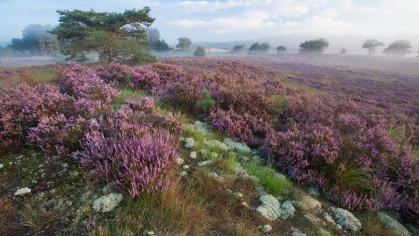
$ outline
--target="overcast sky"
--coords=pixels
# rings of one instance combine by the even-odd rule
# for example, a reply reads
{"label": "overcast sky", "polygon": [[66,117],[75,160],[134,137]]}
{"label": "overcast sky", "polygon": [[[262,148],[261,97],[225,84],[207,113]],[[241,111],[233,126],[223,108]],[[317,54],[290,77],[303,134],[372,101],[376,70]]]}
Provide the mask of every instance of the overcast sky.
{"label": "overcast sky", "polygon": [[262,37],[293,34],[322,35],[339,35],[343,34],[362,35],[369,37],[380,35],[392,35],[403,33],[414,35],[419,34],[419,0],[242,0],[193,1],[173,0],[0,0],[0,41],[9,41],[13,38],[20,38],[22,30],[29,24],[44,24],[58,25],[58,16],[55,10],[71,10],[75,9],[86,10],[94,9],[99,12],[122,12],[126,9],[141,9],[148,5],[151,9],[150,15],[156,19],[152,27],[159,29],[162,38],[171,44],[177,43],[177,38],[184,36],[188,37],[193,41],[229,41],[241,39],[254,39]]}

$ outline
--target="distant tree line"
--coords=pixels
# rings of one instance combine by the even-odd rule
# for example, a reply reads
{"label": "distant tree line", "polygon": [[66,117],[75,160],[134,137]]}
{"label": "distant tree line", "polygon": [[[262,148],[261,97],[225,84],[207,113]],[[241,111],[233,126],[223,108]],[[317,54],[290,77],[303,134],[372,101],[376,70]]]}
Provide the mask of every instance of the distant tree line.
{"label": "distant tree line", "polygon": [[[322,38],[317,38],[319,39],[307,40],[299,44],[299,54],[308,54],[312,55],[321,54],[329,47],[329,43],[326,39]],[[397,40],[390,44],[387,48],[382,51],[382,53],[389,56],[393,56],[402,57],[412,52],[411,48],[410,41],[405,40],[401,39],[402,40]],[[267,54],[271,46],[266,42],[260,44],[257,42],[252,44],[248,50],[248,54]],[[384,43],[375,39],[368,39],[363,43],[362,47],[368,50],[368,54],[371,55],[374,53],[376,48],[381,46],[385,46]],[[245,52],[244,46],[246,45],[243,44],[239,45],[235,45],[233,49],[229,52],[234,53],[241,53]],[[276,48],[277,54],[281,54],[286,51],[286,47],[281,45]],[[342,48],[339,54],[346,54],[347,52],[346,48]]]}

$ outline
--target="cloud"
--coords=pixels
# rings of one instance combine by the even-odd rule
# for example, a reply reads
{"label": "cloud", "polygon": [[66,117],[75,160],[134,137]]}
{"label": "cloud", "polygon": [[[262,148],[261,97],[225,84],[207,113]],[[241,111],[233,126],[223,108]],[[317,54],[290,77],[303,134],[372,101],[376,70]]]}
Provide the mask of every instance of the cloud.
{"label": "cloud", "polygon": [[358,10],[359,12],[364,13],[374,13],[378,11],[374,8],[366,6],[362,6],[364,7],[360,7]]}
{"label": "cloud", "polygon": [[204,12],[215,13],[219,10],[227,10],[231,8],[243,5],[243,1],[223,1],[225,2],[215,1],[210,2],[208,1],[180,1],[182,2],[177,2],[178,6],[183,8],[182,11],[185,12]]}

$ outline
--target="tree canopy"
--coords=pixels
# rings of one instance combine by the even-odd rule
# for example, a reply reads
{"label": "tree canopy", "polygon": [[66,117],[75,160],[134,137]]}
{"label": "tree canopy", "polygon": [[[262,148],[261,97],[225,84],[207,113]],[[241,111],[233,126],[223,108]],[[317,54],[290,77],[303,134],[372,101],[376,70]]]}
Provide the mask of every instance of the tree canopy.
{"label": "tree canopy", "polygon": [[277,54],[280,54],[286,51],[286,47],[281,45],[276,48],[277,50]]}
{"label": "tree canopy", "polygon": [[13,51],[23,53],[27,51],[35,55],[41,54],[48,55],[52,52],[58,50],[60,43],[56,36],[50,34],[48,31],[54,28],[48,24],[44,26],[37,24],[29,24],[22,32],[22,38],[13,38],[8,46],[8,48],[12,49]]}
{"label": "tree canopy", "polygon": [[381,42],[375,39],[367,39],[364,43],[362,47],[367,49],[369,54],[370,55],[375,52],[375,48],[380,46],[384,46],[384,43]]}
{"label": "tree canopy", "polygon": [[155,19],[149,16],[150,8],[145,6],[142,10],[127,10],[123,13],[118,13],[96,12],[93,10],[87,11],[75,10],[71,11],[65,10],[57,10],[60,16],[59,25],[49,32],[58,36],[58,38],[67,40],[65,45],[60,52],[69,57],[65,60],[86,61],[87,59],[86,54],[93,50],[97,52],[101,61],[113,62],[114,61],[121,61],[133,63],[140,63],[149,60],[155,60],[152,56],[140,50],[147,44],[142,40],[146,37],[145,32],[141,28],[142,25],[148,27],[153,23]]}
{"label": "tree canopy", "polygon": [[249,49],[249,53],[265,53],[263,54],[268,53],[269,49],[270,49],[270,45],[266,42],[265,42],[261,44],[258,43],[260,42],[255,42],[257,43],[253,43]]}
{"label": "tree canopy", "polygon": [[195,48],[197,49],[193,51],[193,54],[196,56],[205,56],[205,49],[200,46],[197,48]]}
{"label": "tree canopy", "polygon": [[413,47],[410,45],[410,41],[404,40],[396,40],[387,47],[389,48],[384,49],[383,54],[385,54],[391,56],[397,56],[402,57],[414,51],[408,50]]}
{"label": "tree canopy", "polygon": [[180,37],[182,38],[178,38],[179,43],[175,46],[183,50],[185,50],[189,49],[189,47],[192,43],[192,42],[189,38],[185,37]]}
{"label": "tree canopy", "polygon": [[300,43],[299,48],[300,46],[299,53],[314,53],[319,54],[323,53],[325,49],[329,47],[329,43],[326,39],[322,38],[317,39],[308,41],[307,40],[303,43]]}
{"label": "tree canopy", "polygon": [[342,48],[342,51],[341,49],[340,54],[346,54],[347,51],[346,48]]}
{"label": "tree canopy", "polygon": [[235,45],[231,51],[229,52],[236,53],[244,52],[244,49],[245,45],[243,44],[239,45]]}

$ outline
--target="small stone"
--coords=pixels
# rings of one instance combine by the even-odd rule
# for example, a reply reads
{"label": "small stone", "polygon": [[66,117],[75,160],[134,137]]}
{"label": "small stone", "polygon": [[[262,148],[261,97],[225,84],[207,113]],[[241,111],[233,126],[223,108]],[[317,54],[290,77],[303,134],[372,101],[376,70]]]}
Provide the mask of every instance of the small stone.
{"label": "small stone", "polygon": [[271,231],[272,229],[272,225],[271,227],[268,223],[267,225],[257,227],[256,229],[263,233],[267,233]]}
{"label": "small stone", "polygon": [[5,166],[3,164],[0,164],[0,169],[1,169]]}
{"label": "small stone", "polygon": [[189,155],[192,159],[196,159],[197,155],[197,153],[198,152],[194,151],[189,153],[191,154]]}
{"label": "small stone", "polygon": [[210,160],[206,161],[198,162],[198,166],[203,167],[208,165],[212,163],[212,162],[213,161]]}
{"label": "small stone", "polygon": [[13,165],[13,162],[9,162],[9,165]]}
{"label": "small stone", "polygon": [[44,167],[44,164],[40,164],[38,167],[40,168]]}
{"label": "small stone", "polygon": [[183,159],[179,157],[175,160],[178,165],[182,165],[184,163],[184,159]]}
{"label": "small stone", "polygon": [[24,188],[18,189],[14,194],[14,196],[22,196],[28,193],[31,193],[31,189],[26,187]]}
{"label": "small stone", "polygon": [[150,231],[146,233],[148,234],[146,235],[155,235],[154,231]]}
{"label": "small stone", "polygon": [[77,171],[72,171],[72,173],[71,171],[69,175],[74,178],[75,176],[76,178],[79,174],[79,172]]}
{"label": "small stone", "polygon": [[308,196],[304,196],[302,200],[303,201],[299,201],[298,204],[300,207],[306,210],[311,210],[315,208],[317,208],[321,209],[321,203],[319,201]]}
{"label": "small stone", "polygon": [[336,223],[341,226],[344,230],[347,230],[352,232],[356,232],[362,229],[361,222],[350,212],[344,209],[340,208],[335,208],[331,207],[332,212],[333,212],[336,219]]}
{"label": "small stone", "polygon": [[262,202],[262,206],[257,207],[256,211],[266,218],[271,221],[275,220],[279,217],[281,216],[281,206],[278,200],[274,197],[271,195],[267,194],[260,197],[260,201]]}
{"label": "small stone", "polygon": [[181,176],[186,176],[187,174],[187,172],[185,171],[183,171],[178,174]]}
{"label": "small stone", "polygon": [[187,165],[182,166],[183,169],[189,169],[189,166]]}
{"label": "small stone", "polygon": [[193,138],[187,138],[183,141],[185,141],[185,145],[183,145],[187,148],[192,148],[195,144],[195,142]]}
{"label": "small stone", "polygon": [[99,198],[95,200],[93,204],[93,208],[95,211],[106,212],[112,211],[119,203],[122,200],[123,196],[121,193],[112,193],[107,195],[106,195]]}
{"label": "small stone", "polygon": [[281,218],[283,219],[287,219],[293,216],[294,216],[295,210],[295,209],[292,204],[294,202],[290,201],[285,201],[281,206]]}
{"label": "small stone", "polygon": [[325,212],[324,215],[325,220],[330,223],[334,225],[336,225],[335,221],[333,219],[329,214]]}
{"label": "small stone", "polygon": [[408,230],[401,224],[399,222],[388,215],[382,212],[380,212],[379,211],[378,216],[380,220],[384,225],[392,230],[396,235],[405,236],[409,236],[410,234]]}
{"label": "small stone", "polygon": [[243,198],[243,194],[239,192],[235,192],[234,195],[238,198]]}
{"label": "small stone", "polygon": [[32,184],[37,184],[37,180],[32,180],[32,182],[31,180]]}

